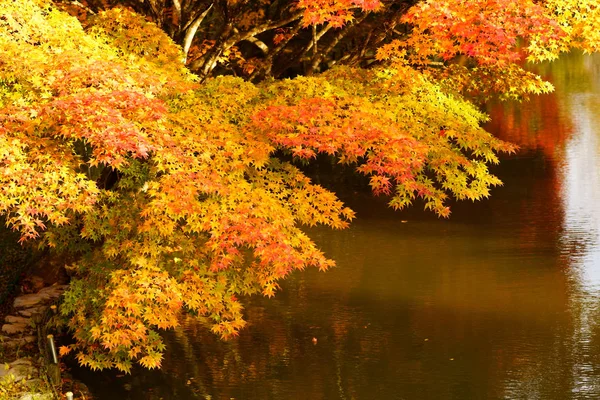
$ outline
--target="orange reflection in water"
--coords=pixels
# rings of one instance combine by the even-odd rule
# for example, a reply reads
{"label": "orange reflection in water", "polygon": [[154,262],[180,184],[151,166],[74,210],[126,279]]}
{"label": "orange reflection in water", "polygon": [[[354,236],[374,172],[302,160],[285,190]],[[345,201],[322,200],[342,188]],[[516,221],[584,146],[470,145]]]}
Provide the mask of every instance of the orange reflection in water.
{"label": "orange reflection in water", "polygon": [[566,143],[573,133],[573,127],[569,118],[560,107],[559,96],[555,93],[535,97],[525,103],[500,103],[496,102],[488,106],[487,112],[492,119],[486,126],[487,130],[504,140],[517,144],[520,148],[520,153],[541,150],[548,159],[560,158]]}
{"label": "orange reflection in water", "polygon": [[[491,120],[486,126],[487,130],[502,139],[518,145],[519,149],[516,154],[506,157],[501,162],[501,168],[504,173],[503,180],[505,185],[500,191],[519,191],[511,196],[519,198],[520,209],[517,211],[522,222],[515,233],[520,238],[519,247],[524,251],[535,251],[539,243],[547,243],[550,247],[559,241],[563,215],[561,194],[564,187],[559,174],[565,155],[565,148],[574,131],[572,122],[568,114],[563,111],[559,92],[535,97],[524,103],[494,103],[487,106]],[[553,80],[552,73],[544,78]]]}

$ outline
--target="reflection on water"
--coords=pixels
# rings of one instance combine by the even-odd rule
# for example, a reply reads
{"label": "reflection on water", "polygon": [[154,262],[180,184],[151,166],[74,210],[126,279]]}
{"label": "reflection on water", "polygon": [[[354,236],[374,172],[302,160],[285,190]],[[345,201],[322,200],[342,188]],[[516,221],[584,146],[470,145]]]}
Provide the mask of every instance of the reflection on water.
{"label": "reflection on water", "polygon": [[357,222],[346,232],[315,229],[309,231],[326,253],[336,260],[339,266],[326,273],[308,271],[292,276],[275,299],[251,298],[248,303],[247,316],[250,323],[237,340],[222,343],[194,320],[185,320],[182,328],[165,335],[169,346],[162,371],[141,372],[125,378],[109,374],[81,375],[100,399],[540,399],[600,399],[600,195],[600,60],[573,55],[552,66],[540,66],[540,72],[557,83],[557,94],[541,97],[526,105],[496,105],[489,110],[494,120],[488,129],[521,145],[522,152],[503,161],[496,171],[506,184],[494,191],[491,200],[477,203],[457,203],[450,220],[438,220],[416,208],[397,214],[384,207],[384,201],[348,192],[344,199],[360,214]]}
{"label": "reflection on water", "polygon": [[[600,99],[599,86],[600,76],[597,72],[590,74],[591,80],[589,87],[580,87],[569,94],[566,99],[577,134],[567,142],[564,163],[561,173],[561,178],[564,183],[563,202],[565,217],[562,238],[563,249],[568,256],[569,274],[572,286],[572,296],[571,300],[573,327],[571,343],[574,360],[571,371],[574,377],[573,392],[582,397],[597,397],[600,392],[599,366],[600,332],[600,241]],[[589,61],[583,65],[591,69],[595,65]]]}
{"label": "reflection on water", "polygon": [[572,269],[579,271],[580,277],[580,284],[590,291],[596,292],[600,287],[600,230],[600,94],[588,93],[576,93],[569,97],[570,107],[573,111],[572,118],[577,130],[578,134],[567,142],[564,165],[561,178],[565,184],[563,194],[563,206],[565,210],[565,231],[563,235],[564,244],[567,248],[576,250],[571,252]]}

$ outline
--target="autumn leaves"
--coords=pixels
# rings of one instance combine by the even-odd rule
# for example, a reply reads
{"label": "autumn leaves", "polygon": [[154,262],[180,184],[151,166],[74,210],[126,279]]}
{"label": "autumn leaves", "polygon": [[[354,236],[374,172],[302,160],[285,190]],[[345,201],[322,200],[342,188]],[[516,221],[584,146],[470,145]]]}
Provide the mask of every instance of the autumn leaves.
{"label": "autumn leaves", "polygon": [[[517,99],[551,90],[551,86],[519,66],[518,38],[529,39],[529,55],[537,59],[548,58],[569,40],[585,50],[596,49],[598,39],[581,37],[596,23],[598,7],[557,0],[540,3],[496,0],[420,2],[401,19],[409,27],[403,35],[392,29],[369,68],[341,66],[315,76],[253,84],[233,76],[212,77],[202,82],[182,66],[183,53],[159,27],[133,12],[118,8],[106,11],[88,20],[86,28],[45,0],[0,3],[0,212],[23,237],[77,256],[71,268],[73,279],[60,312],[76,342],[62,352],[75,352],[80,362],[93,368],[116,368],[128,371],[134,362],[150,368],[159,366],[164,347],[157,331],[177,326],[179,313],[185,310],[203,319],[213,332],[224,337],[235,336],[244,325],[241,296],[256,293],[273,297],[279,281],[295,270],[314,267],[324,270],[334,265],[301,230],[302,225],[322,224],[335,228],[346,228],[355,215],[331,192],[311,182],[294,164],[277,157],[279,151],[308,162],[323,153],[369,177],[373,193],[389,196],[389,205],[397,210],[418,201],[440,216],[449,216],[448,198],[476,200],[487,196],[500,181],[488,171],[488,164],[498,162],[497,153],[514,150],[512,146],[493,137],[479,126],[487,119],[464,95],[485,99],[495,94]],[[305,0],[295,5],[303,9],[305,26],[325,22],[342,26],[359,12],[378,12],[385,8],[378,0]],[[109,173],[115,177],[115,185],[104,185],[100,177]],[[557,13],[564,6],[571,10],[572,20]]]}

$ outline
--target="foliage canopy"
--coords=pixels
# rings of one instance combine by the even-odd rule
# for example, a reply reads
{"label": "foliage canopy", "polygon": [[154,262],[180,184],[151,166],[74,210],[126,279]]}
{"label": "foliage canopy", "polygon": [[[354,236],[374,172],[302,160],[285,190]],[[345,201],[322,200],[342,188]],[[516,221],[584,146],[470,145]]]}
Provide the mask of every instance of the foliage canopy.
{"label": "foliage canopy", "polygon": [[164,347],[157,330],[175,327],[183,309],[209,322],[213,332],[224,337],[235,336],[245,323],[239,296],[257,293],[272,297],[278,287],[277,282],[294,270],[315,267],[324,270],[333,265],[299,227],[318,224],[344,229],[355,215],[330,192],[310,181],[289,159],[309,161],[324,153],[368,176],[373,193],[389,195],[391,207],[402,209],[418,198],[439,216],[448,216],[447,198],[481,200],[500,181],[488,172],[488,164],[498,162],[497,153],[514,149],[480,128],[487,117],[468,99],[486,99],[495,94],[510,100],[550,91],[552,86],[521,67],[521,60],[550,60],[572,47],[598,51],[600,10],[594,1],[549,0],[545,1],[474,0],[382,1],[375,0],[225,1],[184,0],[135,2],[106,0],[56,3],[46,0],[0,1],[0,211],[20,237],[77,257],[70,267],[73,279],[60,310],[76,341],[60,352],[75,351],[79,362],[94,369],[114,367],[128,372],[134,361],[148,368],[159,367]]}

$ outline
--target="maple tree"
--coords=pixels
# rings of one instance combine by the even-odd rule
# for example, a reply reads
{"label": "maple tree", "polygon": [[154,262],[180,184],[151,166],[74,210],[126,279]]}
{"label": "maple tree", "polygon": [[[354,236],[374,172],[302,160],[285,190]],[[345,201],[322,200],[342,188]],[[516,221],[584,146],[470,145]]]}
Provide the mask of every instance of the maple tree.
{"label": "maple tree", "polygon": [[322,224],[345,229],[355,215],[331,192],[314,183],[293,163],[325,154],[367,176],[374,193],[388,195],[390,206],[400,209],[419,199],[439,216],[448,216],[447,198],[481,200],[500,181],[488,171],[488,164],[498,162],[497,153],[515,149],[480,127],[487,118],[470,100],[496,95],[513,100],[552,90],[551,85],[522,67],[522,60],[548,60],[569,48],[597,51],[599,11],[594,2],[481,0],[408,2],[368,0],[234,1],[173,0],[140,2],[103,0],[73,1],[26,0],[0,2],[0,210],[10,227],[20,232],[22,241],[32,240],[77,259],[69,268],[73,278],[60,310],[76,342],[61,349],[62,353],[75,352],[79,362],[92,368],[116,368],[128,372],[134,362],[150,368],[159,366],[164,348],[158,330],[176,327],[182,309],[205,321],[222,337],[234,336],[245,325],[240,297],[255,293],[272,296],[278,288],[277,282],[294,270],[315,267],[324,270],[334,265],[301,230],[302,225]]}

